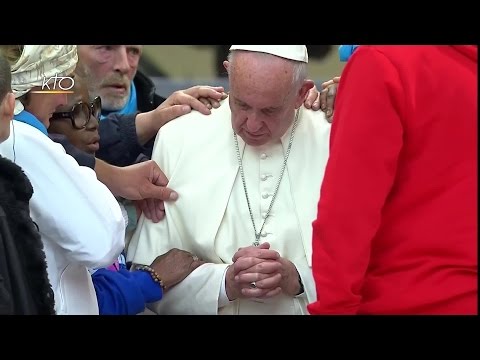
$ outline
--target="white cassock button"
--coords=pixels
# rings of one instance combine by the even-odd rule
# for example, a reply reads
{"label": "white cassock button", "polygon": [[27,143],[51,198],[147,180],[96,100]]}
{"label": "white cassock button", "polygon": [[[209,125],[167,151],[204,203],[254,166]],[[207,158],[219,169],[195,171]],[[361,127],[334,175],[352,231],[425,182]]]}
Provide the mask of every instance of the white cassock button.
{"label": "white cassock button", "polygon": [[267,199],[270,195],[268,193],[264,192],[263,194],[262,192],[262,197],[263,199]]}
{"label": "white cassock button", "polygon": [[264,152],[263,155],[262,153],[260,157],[263,161],[264,160],[268,157],[267,156]]}
{"label": "white cassock button", "polygon": [[263,213],[262,214],[262,218],[265,219],[266,219],[267,215],[267,213],[265,212]]}
{"label": "white cassock button", "polygon": [[261,234],[262,237],[266,237],[267,236],[267,232],[265,231],[264,230]]}
{"label": "white cassock button", "polygon": [[267,179],[267,175],[263,174],[265,175],[261,175],[260,179],[263,181],[266,181]]}

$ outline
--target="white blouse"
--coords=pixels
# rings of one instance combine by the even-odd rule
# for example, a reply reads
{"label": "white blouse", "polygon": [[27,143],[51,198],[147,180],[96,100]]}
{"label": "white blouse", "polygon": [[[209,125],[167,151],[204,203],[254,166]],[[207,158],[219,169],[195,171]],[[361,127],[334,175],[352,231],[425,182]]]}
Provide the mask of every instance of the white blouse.
{"label": "white blouse", "polygon": [[98,306],[92,280],[87,269],[106,266],[112,264],[124,247],[125,223],[117,201],[105,185],[97,180],[95,172],[90,168],[79,166],[72,156],[67,155],[63,147],[51,140],[37,129],[24,123],[12,120],[10,137],[0,145],[0,154],[13,161],[23,169],[32,184],[34,191],[30,204],[31,217],[38,225],[46,254],[48,275],[55,294],[55,309],[57,314],[98,314]]}

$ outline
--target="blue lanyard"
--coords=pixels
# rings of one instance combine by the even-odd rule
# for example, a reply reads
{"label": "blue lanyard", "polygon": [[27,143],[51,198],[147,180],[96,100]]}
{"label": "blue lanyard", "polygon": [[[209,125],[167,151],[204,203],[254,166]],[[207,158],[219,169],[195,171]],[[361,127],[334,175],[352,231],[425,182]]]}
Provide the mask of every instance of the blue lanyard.
{"label": "blue lanyard", "polygon": [[25,123],[39,130],[47,136],[48,136],[48,134],[47,129],[43,123],[37,119],[34,115],[29,112],[25,110],[24,110],[19,113],[20,114],[14,115],[14,119],[21,122]]}

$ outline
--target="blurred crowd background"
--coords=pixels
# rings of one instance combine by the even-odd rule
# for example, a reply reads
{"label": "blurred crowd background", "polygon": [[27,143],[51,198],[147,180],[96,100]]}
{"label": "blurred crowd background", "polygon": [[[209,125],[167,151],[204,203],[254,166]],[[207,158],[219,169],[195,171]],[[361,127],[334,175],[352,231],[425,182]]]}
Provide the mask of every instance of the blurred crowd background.
{"label": "blurred crowd background", "polygon": [[[157,88],[157,94],[167,97],[174,91],[196,85],[222,85],[228,90],[227,78],[222,63],[226,59],[230,45],[145,45],[139,67],[142,72],[152,78]],[[309,53],[309,77],[316,82],[317,87],[323,82],[341,74],[344,64],[339,61],[338,54],[338,45],[307,45]]]}

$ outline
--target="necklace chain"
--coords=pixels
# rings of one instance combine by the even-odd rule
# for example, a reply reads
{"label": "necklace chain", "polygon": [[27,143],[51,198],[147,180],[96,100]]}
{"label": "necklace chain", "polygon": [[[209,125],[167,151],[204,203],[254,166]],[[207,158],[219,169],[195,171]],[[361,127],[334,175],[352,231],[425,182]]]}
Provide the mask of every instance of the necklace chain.
{"label": "necklace chain", "polygon": [[264,227],[267,220],[269,216],[278,192],[279,188],[286,166],[291,149],[293,141],[296,128],[298,124],[299,110],[297,110],[288,145],[287,150],[285,154],[284,159],[279,178],[276,185],[269,207],[264,218],[263,223],[258,233],[256,227],[246,185],[242,160],[240,153],[237,135],[234,131],[234,137],[236,149],[237,156],[240,172],[245,194],[246,199],[250,215],[251,220],[255,234],[255,240],[253,244],[255,246],[259,246],[260,242],[259,240]]}

